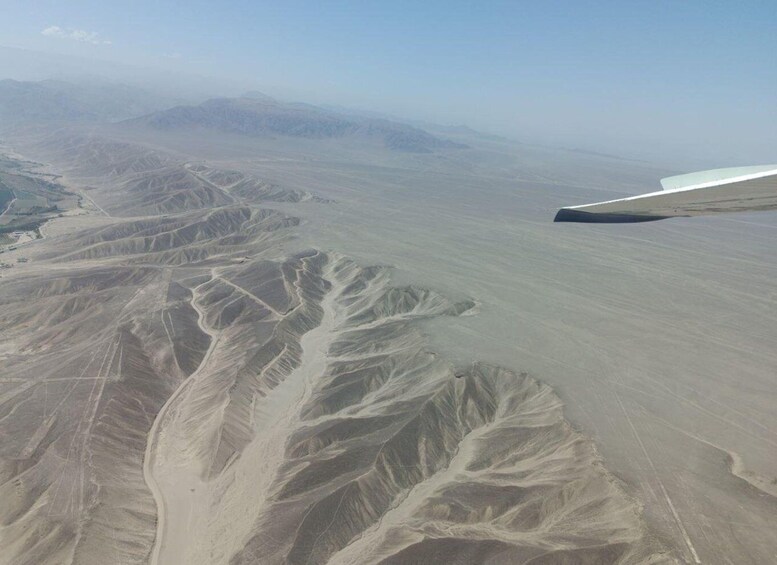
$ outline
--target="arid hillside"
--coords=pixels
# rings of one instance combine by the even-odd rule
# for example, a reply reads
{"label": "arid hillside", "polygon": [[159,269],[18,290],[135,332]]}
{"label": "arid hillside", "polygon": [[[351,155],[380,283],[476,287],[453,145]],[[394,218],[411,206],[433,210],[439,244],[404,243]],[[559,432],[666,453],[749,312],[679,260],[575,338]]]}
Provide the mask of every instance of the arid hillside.
{"label": "arid hillside", "polygon": [[418,323],[435,318],[477,315],[476,300],[453,301],[433,289],[392,283],[391,268],[361,264],[332,250],[285,251],[298,228],[299,218],[267,207],[267,203],[309,201],[309,206],[330,206],[325,199],[267,182],[252,174],[187,161],[137,145],[66,135],[27,144],[82,200],[81,214],[57,218],[44,228],[44,237],[8,254],[27,258],[0,277],[0,430],[0,535],[3,563],[280,563],[652,563],[672,560],[672,553],[648,530],[638,503],[606,468],[591,441],[565,421],[559,396],[532,376],[482,362],[459,368],[431,349]]}

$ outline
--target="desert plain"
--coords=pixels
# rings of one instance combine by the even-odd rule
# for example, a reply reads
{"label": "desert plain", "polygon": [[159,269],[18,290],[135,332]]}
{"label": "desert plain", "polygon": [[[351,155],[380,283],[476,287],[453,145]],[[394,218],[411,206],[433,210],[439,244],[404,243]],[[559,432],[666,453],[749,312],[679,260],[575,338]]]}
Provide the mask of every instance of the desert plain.
{"label": "desert plain", "polygon": [[[774,214],[767,213],[625,225],[552,224],[558,207],[648,191],[672,171],[644,162],[513,142],[479,134],[338,121],[327,114],[305,115],[305,130],[275,131],[297,119],[296,109],[284,108],[239,131],[212,124],[224,115],[223,103],[112,124],[17,127],[5,133],[2,182],[55,203],[25,240],[4,245],[0,291],[0,563],[466,564],[475,563],[768,563],[777,558],[777,413]],[[243,119],[255,101],[228,106]]]}

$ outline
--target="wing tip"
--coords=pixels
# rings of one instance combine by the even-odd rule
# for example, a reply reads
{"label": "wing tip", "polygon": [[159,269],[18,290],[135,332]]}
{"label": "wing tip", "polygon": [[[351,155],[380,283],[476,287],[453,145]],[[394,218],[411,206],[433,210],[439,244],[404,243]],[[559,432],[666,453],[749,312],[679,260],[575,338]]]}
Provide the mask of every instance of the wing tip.
{"label": "wing tip", "polygon": [[561,208],[557,213],[553,222],[601,223],[637,223],[642,222],[655,221],[667,218],[667,216],[644,215],[634,214],[612,213],[599,213],[587,212],[570,208]]}

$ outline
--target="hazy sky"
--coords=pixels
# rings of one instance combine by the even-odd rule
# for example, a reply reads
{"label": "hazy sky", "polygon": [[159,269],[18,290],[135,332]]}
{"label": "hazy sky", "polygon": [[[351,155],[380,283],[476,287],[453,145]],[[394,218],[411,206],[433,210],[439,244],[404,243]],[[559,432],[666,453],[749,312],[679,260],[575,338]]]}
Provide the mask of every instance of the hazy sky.
{"label": "hazy sky", "polygon": [[0,2],[0,44],[235,79],[246,86],[284,93],[309,102],[337,103],[449,124],[462,123],[527,140],[604,150],[661,155],[674,152],[720,160],[724,164],[777,160],[777,2],[704,1],[496,2],[415,1],[353,2],[224,2],[74,1]]}

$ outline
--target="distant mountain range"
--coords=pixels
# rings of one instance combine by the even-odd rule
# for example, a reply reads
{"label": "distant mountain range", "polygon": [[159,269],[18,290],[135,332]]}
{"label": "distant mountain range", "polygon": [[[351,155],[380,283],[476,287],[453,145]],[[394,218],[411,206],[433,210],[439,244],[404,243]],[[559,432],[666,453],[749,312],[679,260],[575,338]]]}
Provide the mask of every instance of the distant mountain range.
{"label": "distant mountain range", "polygon": [[118,121],[150,113],[175,104],[176,101],[162,98],[135,87],[113,83],[99,83],[77,84],[63,81],[49,80],[31,82],[6,79],[0,81],[0,126],[57,121]]}
{"label": "distant mountain range", "polygon": [[259,92],[251,92],[237,98],[214,98],[197,105],[175,105],[181,102],[161,97],[136,87],[116,83],[100,82],[74,83],[56,80],[32,81],[0,80],[0,127],[48,123],[84,123],[117,122],[131,126],[139,126],[168,131],[197,128],[256,137],[271,136],[284,136],[313,139],[341,139],[380,145],[392,150],[422,153],[445,149],[459,149],[467,146],[437,136],[415,126],[380,117],[348,113],[307,104],[281,102]]}
{"label": "distant mountain range", "polygon": [[350,138],[381,143],[389,149],[412,152],[430,152],[434,150],[464,148],[464,145],[437,137],[419,128],[389,120],[345,114],[306,104],[280,102],[260,93],[251,93],[239,98],[224,98],[212,99],[195,106],[179,106],[131,120],[135,124],[145,125],[161,130],[180,130],[190,128],[202,128],[257,137],[277,135],[315,139]]}

